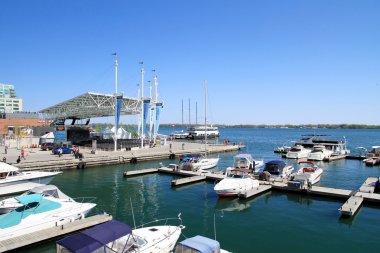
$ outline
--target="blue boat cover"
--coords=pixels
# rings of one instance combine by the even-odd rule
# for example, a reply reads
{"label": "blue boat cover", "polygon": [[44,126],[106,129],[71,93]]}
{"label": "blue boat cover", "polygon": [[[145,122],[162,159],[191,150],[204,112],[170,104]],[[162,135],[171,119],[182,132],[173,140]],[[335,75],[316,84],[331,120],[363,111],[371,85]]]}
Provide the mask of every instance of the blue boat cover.
{"label": "blue boat cover", "polygon": [[266,165],[281,165],[285,166],[286,165],[284,161],[278,160],[274,160],[267,162]]}
{"label": "blue boat cover", "polygon": [[35,202],[40,202],[43,196],[41,195],[43,194],[31,194],[27,195],[22,195],[14,198],[18,201],[18,202],[24,205],[26,205]]}
{"label": "blue boat cover", "polygon": [[61,240],[56,243],[64,247],[74,253],[89,253],[101,247],[126,235],[131,234],[132,230],[129,226],[116,220],[112,220],[96,226],[79,233],[69,236]]}
{"label": "blue boat cover", "polygon": [[208,253],[219,252],[220,248],[220,246],[219,242],[212,239],[197,235],[197,236],[190,238],[187,239],[179,243],[181,245],[191,248],[200,252],[201,253]]}

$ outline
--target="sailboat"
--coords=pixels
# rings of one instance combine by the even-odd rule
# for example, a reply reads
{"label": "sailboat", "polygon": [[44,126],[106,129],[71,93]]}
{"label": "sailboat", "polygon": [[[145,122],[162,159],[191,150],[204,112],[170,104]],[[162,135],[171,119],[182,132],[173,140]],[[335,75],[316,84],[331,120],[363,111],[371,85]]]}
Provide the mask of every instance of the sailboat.
{"label": "sailboat", "polygon": [[216,167],[219,161],[219,158],[208,158],[207,155],[207,131],[211,128],[207,126],[207,84],[205,80],[205,122],[204,129],[205,149],[205,155],[203,156],[198,157],[195,159],[191,159],[187,162],[182,164],[181,169],[196,171],[198,171],[202,172],[204,170],[210,169]]}

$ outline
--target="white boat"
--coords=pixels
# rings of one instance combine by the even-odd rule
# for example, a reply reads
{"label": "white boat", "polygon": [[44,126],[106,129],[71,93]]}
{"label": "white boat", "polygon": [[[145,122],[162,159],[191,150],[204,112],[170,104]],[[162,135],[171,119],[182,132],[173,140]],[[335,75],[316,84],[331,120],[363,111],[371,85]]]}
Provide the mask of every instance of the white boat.
{"label": "white boat", "polygon": [[0,163],[0,195],[7,195],[26,191],[38,186],[49,184],[55,176],[63,172],[57,171],[50,172],[44,171],[20,171],[17,167],[1,162]]}
{"label": "white boat", "polygon": [[187,154],[189,155],[185,155],[180,159],[179,168],[179,169],[183,170],[194,171],[201,171],[210,169],[216,167],[219,161],[219,158],[210,158],[197,154]]}
{"label": "white boat", "polygon": [[262,160],[254,160],[250,154],[239,154],[235,156],[234,155],[234,159],[233,168],[238,169],[247,169],[252,170],[252,172],[256,171],[256,169],[263,166],[264,165],[264,161]]}
{"label": "white boat", "polygon": [[323,172],[323,169],[318,167],[314,162],[307,161],[303,161],[298,163],[300,167],[300,168],[294,176],[292,180],[293,181],[300,181],[304,182],[305,181],[313,185],[320,181],[321,176]]}
{"label": "white boat", "polygon": [[[59,190],[56,186],[52,185],[41,185],[43,186],[39,186],[35,187],[19,196],[20,197],[33,194],[40,194],[44,197],[47,196],[51,196],[55,198],[60,199],[72,200],[72,199]],[[8,213],[9,212],[19,207],[23,206],[23,204],[19,199],[18,201],[18,197],[14,197],[10,198],[4,199],[0,201],[0,214]]]}
{"label": "white boat", "polygon": [[269,173],[271,177],[285,179],[287,179],[291,174],[294,169],[293,166],[287,165],[284,161],[278,160],[273,160],[266,163],[264,169],[263,168],[263,173]]}
{"label": "white boat", "polygon": [[229,252],[220,248],[220,244],[218,241],[205,237],[197,235],[197,236],[185,239],[185,240],[178,243],[175,249],[174,253],[229,253]]}
{"label": "white boat", "polygon": [[291,159],[296,159],[307,158],[309,154],[311,151],[311,149],[307,148],[302,147],[304,146],[298,145],[294,145],[286,154],[286,158]]}
{"label": "white boat", "polygon": [[18,201],[24,205],[17,208],[8,213],[0,215],[0,236],[1,240],[9,239],[28,234],[45,229],[59,226],[79,219],[83,219],[90,210],[97,205],[93,203],[87,203],[77,202],[71,199],[60,199],[50,196],[44,196],[41,194],[32,194],[18,197]]}
{"label": "white boat", "polygon": [[237,169],[230,167],[226,169],[225,177],[219,182],[215,185],[214,189],[218,196],[223,197],[227,197],[236,196],[248,190],[254,189],[259,187],[259,181],[253,178],[252,170],[248,169]]}
{"label": "white boat", "polygon": [[188,137],[189,133],[188,132],[184,132],[183,130],[181,131],[175,131],[169,136],[173,139],[186,139]]}
{"label": "white boat", "polygon": [[106,253],[104,252],[123,253],[127,252],[130,253],[167,253],[172,252],[184,226],[180,225],[177,226],[167,225],[142,227],[142,228],[133,229],[126,224],[115,220],[114,219],[81,232],[69,236],[61,240],[57,241],[57,253],[80,253],[84,252],[89,253]]}
{"label": "white boat", "polygon": [[333,153],[333,151],[328,149],[323,145],[315,145],[312,150],[309,154],[308,156],[308,160],[323,161],[324,159],[328,159]]}

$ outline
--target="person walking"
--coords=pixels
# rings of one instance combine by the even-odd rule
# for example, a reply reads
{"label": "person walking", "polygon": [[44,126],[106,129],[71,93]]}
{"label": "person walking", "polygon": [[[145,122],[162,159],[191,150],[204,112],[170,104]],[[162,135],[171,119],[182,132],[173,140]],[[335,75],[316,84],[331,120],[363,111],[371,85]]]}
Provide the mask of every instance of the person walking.
{"label": "person walking", "polygon": [[19,155],[16,161],[18,163],[20,163],[21,159]]}
{"label": "person walking", "polygon": [[21,158],[19,159],[22,159],[26,160],[25,156],[25,152],[23,148],[21,151]]}
{"label": "person walking", "polygon": [[4,148],[5,154],[7,154],[8,147],[6,143]]}

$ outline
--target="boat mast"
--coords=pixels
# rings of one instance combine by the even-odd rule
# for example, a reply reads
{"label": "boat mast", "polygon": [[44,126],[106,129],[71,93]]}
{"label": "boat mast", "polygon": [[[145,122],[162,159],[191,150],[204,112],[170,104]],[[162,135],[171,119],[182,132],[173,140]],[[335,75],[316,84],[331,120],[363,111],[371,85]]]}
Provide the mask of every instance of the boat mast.
{"label": "boat mast", "polygon": [[183,118],[184,112],[183,99],[182,100],[182,127],[183,129],[184,120],[184,116]]}
{"label": "boat mast", "polygon": [[114,140],[114,150],[116,153],[117,149],[117,97],[118,75],[118,64],[117,53],[112,54],[115,56],[114,66],[115,68],[115,76],[114,80],[115,84],[115,95],[114,93],[115,99],[115,123]]}
{"label": "boat mast", "polygon": [[189,128],[191,125],[191,119],[190,110],[191,112],[190,98],[188,99],[189,105]]}
{"label": "boat mast", "polygon": [[144,70],[143,63],[141,60],[140,64],[142,65],[141,70],[141,137],[140,135],[141,141],[141,148],[143,148],[144,142],[144,102],[143,98],[144,86]]}
{"label": "boat mast", "polygon": [[205,97],[205,156],[207,156],[207,81],[206,79],[204,83]]}
{"label": "boat mast", "polygon": [[197,111],[197,101],[196,104],[196,125],[198,125]]}

